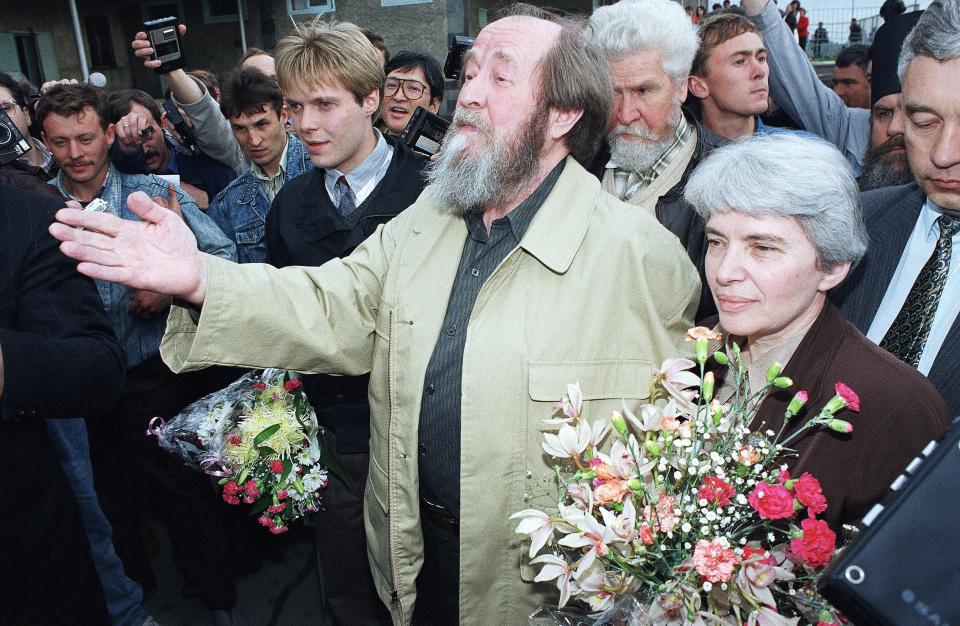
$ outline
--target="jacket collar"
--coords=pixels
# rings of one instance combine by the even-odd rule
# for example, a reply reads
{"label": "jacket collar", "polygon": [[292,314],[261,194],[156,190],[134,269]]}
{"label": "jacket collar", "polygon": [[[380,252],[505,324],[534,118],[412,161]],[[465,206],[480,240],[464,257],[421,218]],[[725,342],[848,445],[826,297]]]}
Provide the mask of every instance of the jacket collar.
{"label": "jacket collar", "polygon": [[[600,182],[586,171],[573,157],[568,156],[562,173],[535,216],[519,245],[524,250],[554,272],[561,274],[568,270],[581,246],[593,214],[598,196],[602,193]],[[430,198],[434,211],[426,211],[413,227],[415,232],[445,231],[450,228],[466,237],[466,227],[464,219],[446,208],[438,205]],[[442,215],[444,219],[437,219],[437,212]],[[430,186],[424,193],[429,194]]]}

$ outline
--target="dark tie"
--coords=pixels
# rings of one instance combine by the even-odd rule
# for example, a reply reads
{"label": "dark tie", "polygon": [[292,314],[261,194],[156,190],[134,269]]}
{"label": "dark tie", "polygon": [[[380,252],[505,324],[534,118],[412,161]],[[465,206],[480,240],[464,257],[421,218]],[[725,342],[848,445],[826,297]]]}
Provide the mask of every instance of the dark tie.
{"label": "dark tie", "polygon": [[354,211],[356,207],[353,194],[347,181],[346,177],[342,175],[337,181],[336,187],[340,192],[340,198],[337,207],[341,215],[348,216]]}
{"label": "dark tie", "polygon": [[931,256],[920,272],[902,308],[879,345],[913,367],[917,367],[921,358],[943,290],[950,264],[952,248],[952,238],[960,229],[960,218],[942,214],[937,221],[940,231],[939,239]]}

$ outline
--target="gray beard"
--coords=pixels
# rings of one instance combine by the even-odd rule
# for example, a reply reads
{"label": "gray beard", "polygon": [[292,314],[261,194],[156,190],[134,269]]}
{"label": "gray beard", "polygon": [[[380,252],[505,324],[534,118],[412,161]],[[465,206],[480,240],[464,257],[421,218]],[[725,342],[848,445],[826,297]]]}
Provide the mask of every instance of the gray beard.
{"label": "gray beard", "polygon": [[679,123],[682,112],[678,107],[671,116],[667,125],[671,129],[665,138],[658,138],[649,131],[641,129],[634,129],[631,133],[641,139],[627,139],[617,132],[620,127],[611,132],[608,137],[611,153],[611,160],[622,169],[638,173],[648,170],[656,161],[675,141],[674,131]]}
{"label": "gray beard", "polygon": [[[460,109],[456,113],[443,141],[443,146],[436,161],[428,165],[427,176],[435,201],[462,217],[471,213],[482,214],[486,205],[514,197],[534,180],[539,171],[539,157],[545,138],[543,132],[543,114],[533,112],[514,142],[494,138],[485,120],[471,111]],[[484,141],[477,156],[465,154],[469,139],[459,131],[459,123],[468,123],[478,128],[473,140]]]}

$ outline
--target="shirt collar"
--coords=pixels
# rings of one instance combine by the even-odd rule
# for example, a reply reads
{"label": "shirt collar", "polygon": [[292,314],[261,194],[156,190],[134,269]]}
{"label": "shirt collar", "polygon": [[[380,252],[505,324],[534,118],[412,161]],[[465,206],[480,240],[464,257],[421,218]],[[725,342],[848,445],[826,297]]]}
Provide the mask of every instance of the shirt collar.
{"label": "shirt collar", "polygon": [[278,170],[272,177],[266,174],[266,173],[257,163],[252,163],[251,166],[252,174],[258,179],[266,182],[270,182],[279,176],[285,176],[286,172],[286,163],[290,142],[287,133],[284,133],[285,138],[285,145],[280,157]]}
{"label": "shirt collar", "polygon": [[[62,196],[67,199],[79,202],[88,202],[79,199],[69,192],[64,184],[65,178],[64,170],[61,168],[52,182]],[[116,171],[112,163],[108,163],[108,172],[100,189],[94,197],[101,197],[104,191],[108,186],[115,175]]]}
{"label": "shirt collar", "polygon": [[[345,175],[347,183],[355,194],[378,172],[390,153],[390,147],[379,130],[371,128],[377,139],[376,146],[368,156],[350,172]],[[328,191],[333,189],[338,179],[345,174],[333,168],[328,168],[325,175]]]}
{"label": "shirt collar", "polygon": [[[946,212],[940,207],[928,197],[927,197],[921,211],[919,219],[925,235],[928,239],[936,240],[939,236],[940,232],[937,223],[938,218]],[[960,236],[960,232],[953,237]]]}
{"label": "shirt collar", "polygon": [[[541,183],[533,193],[525,199],[505,216],[494,221],[495,224],[506,222],[510,227],[517,242],[521,241],[538,210],[552,190],[557,180],[563,171],[566,159],[559,162]],[[484,224],[482,212],[478,211],[471,211],[464,217],[471,237],[478,241],[485,243],[489,240]]]}

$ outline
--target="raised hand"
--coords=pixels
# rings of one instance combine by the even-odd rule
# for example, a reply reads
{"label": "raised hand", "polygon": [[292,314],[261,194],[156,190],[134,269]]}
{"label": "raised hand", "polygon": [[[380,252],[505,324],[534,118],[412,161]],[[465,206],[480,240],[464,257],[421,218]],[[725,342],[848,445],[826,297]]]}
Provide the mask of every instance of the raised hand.
{"label": "raised hand", "polygon": [[78,271],[93,278],[123,284],[136,289],[147,290],[180,298],[196,305],[203,304],[206,287],[206,266],[193,234],[186,224],[176,213],[153,202],[145,193],[135,192],[128,197],[128,207],[143,221],[125,220],[107,213],[92,213],[69,207],[57,212],[57,221],[48,228],[53,236],[63,242],[60,247],[64,254],[79,261]]}
{"label": "raised hand", "polygon": [[[149,38],[146,32],[137,32],[130,46],[134,52],[135,56],[144,60],[144,67],[152,69],[160,66],[161,61],[156,59],[151,59],[154,51],[150,43]],[[186,26],[180,23],[178,26],[181,36],[185,35],[186,31]]]}

